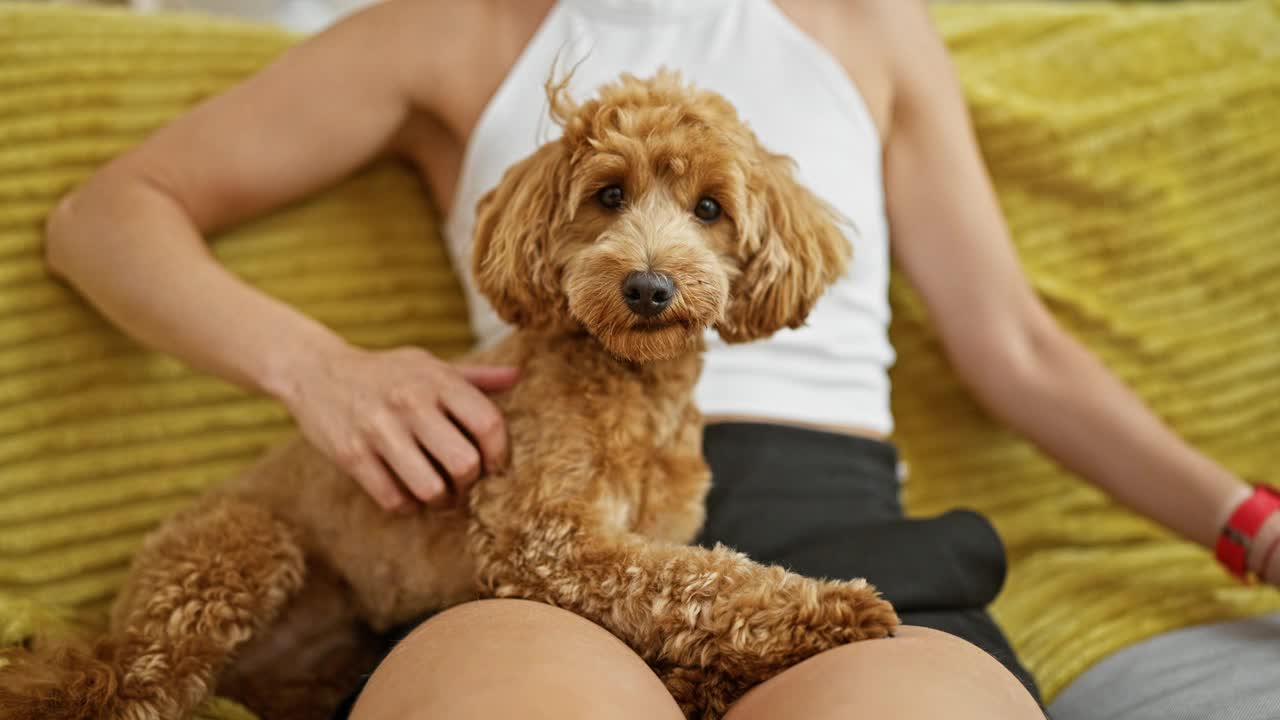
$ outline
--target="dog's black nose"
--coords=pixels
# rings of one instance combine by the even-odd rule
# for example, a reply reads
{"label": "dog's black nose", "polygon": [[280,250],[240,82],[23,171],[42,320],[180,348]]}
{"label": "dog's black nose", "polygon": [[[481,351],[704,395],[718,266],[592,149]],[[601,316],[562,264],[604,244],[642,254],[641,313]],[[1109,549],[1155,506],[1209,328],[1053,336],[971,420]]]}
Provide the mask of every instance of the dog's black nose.
{"label": "dog's black nose", "polygon": [[675,295],[675,285],[671,277],[662,273],[649,271],[647,272],[632,272],[626,278],[622,286],[622,296],[631,311],[643,317],[655,317],[670,305]]}

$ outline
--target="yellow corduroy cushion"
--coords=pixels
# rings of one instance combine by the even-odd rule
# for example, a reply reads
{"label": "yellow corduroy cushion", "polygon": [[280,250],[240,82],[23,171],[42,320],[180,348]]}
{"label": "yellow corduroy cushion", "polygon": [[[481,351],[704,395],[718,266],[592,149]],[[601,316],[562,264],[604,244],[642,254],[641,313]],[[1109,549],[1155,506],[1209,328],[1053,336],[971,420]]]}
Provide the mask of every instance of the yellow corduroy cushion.
{"label": "yellow corduroy cushion", "polygon": [[[1015,5],[940,6],[934,14],[956,57],[986,155],[1028,272],[1057,315],[1181,432],[1240,473],[1274,481],[1280,426],[1280,142],[1272,131],[1280,106],[1280,1],[1154,7]],[[39,253],[41,222],[58,195],[183,108],[254,70],[292,42],[286,35],[242,24],[0,4],[0,642],[14,642],[36,630],[98,620],[143,533],[205,486],[227,476],[289,430],[281,408],[139,349],[44,273]],[[898,440],[913,470],[907,500],[917,514],[970,505],[991,515],[1009,544],[1012,570],[996,613],[1050,697],[1090,664],[1123,645],[1169,628],[1280,608],[1277,592],[1232,584],[1202,551],[1170,538],[1067,476],[985,417],[956,384],[910,291],[895,277],[893,339],[902,357],[894,371]],[[448,355],[468,344],[463,305],[429,209],[411,175],[384,165],[317,199],[214,240],[215,252],[236,272],[367,346],[420,343]],[[243,712],[226,703],[205,707],[206,716],[234,720]]]}

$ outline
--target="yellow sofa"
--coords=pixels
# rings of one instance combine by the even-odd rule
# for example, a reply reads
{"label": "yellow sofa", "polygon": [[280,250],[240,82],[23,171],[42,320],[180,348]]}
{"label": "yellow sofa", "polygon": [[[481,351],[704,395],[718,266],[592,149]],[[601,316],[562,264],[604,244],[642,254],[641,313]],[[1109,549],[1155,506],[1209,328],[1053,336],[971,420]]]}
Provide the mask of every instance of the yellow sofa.
{"label": "yellow sofa", "polygon": [[[984,151],[1027,271],[1055,313],[1184,435],[1247,478],[1280,482],[1280,193],[1280,0],[1149,6],[1018,4],[939,6],[935,17],[956,58]],[[137,347],[46,273],[40,255],[42,220],[56,199],[102,163],[181,110],[259,67],[295,40],[270,29],[201,19],[0,3],[0,644],[99,623],[142,534],[205,487],[225,477],[290,431],[283,409]],[[967,505],[991,515],[1009,547],[1012,574],[994,610],[1049,698],[1105,654],[1152,634],[1198,622],[1243,617],[1280,608],[1280,592],[1235,584],[1200,550],[1127,513],[989,420],[956,383],[912,292],[895,276],[893,338],[901,357],[893,372],[899,444],[912,469],[906,500],[915,514]],[[216,254],[241,275],[369,347],[419,343],[445,355],[462,351],[469,341],[460,293],[441,246],[433,211],[406,169],[384,164],[310,201],[213,239]],[[211,703],[205,717],[248,717],[229,703]]]}

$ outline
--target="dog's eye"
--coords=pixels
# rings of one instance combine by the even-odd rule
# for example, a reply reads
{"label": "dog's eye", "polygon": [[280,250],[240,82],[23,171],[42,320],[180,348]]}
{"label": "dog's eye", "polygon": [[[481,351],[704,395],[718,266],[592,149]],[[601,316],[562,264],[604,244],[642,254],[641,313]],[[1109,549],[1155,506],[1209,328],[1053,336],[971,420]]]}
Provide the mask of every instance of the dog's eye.
{"label": "dog's eye", "polygon": [[721,206],[713,199],[709,197],[703,197],[698,202],[694,209],[694,215],[704,222],[710,223],[716,221],[721,216],[722,212]]}
{"label": "dog's eye", "polygon": [[624,198],[624,193],[622,187],[618,185],[611,185],[605,187],[598,192],[596,197],[599,203],[604,207],[608,209],[617,209],[622,205]]}

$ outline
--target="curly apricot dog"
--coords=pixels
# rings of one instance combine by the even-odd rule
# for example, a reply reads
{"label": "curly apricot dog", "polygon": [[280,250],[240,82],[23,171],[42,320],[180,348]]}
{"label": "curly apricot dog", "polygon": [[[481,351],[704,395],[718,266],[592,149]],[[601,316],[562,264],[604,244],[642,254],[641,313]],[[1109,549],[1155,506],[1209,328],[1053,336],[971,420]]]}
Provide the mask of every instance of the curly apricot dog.
{"label": "curly apricot dog", "polygon": [[479,204],[473,268],[482,291],[517,331],[479,360],[520,366],[522,382],[499,400],[509,423],[513,459],[475,486],[465,510],[387,516],[353,482],[301,440],[281,448],[164,525],[146,541],[114,610],[109,635],[94,646],[14,653],[0,676],[0,719],[178,720],[215,690],[238,697],[269,718],[318,717],[334,704],[369,634],[481,595],[526,598],[566,608],[607,628],[651,663],[690,717],[717,718],[744,690],[808,656],[843,643],[890,634],[898,620],[867,582],[818,581],[759,564],[729,549],[688,547],[702,521],[709,474],[701,453],[701,421],[691,399],[707,327],[730,341],[749,341],[799,323],[848,261],[849,247],[828,208],[793,179],[789,160],[764,150],[727,101],[662,72],[649,81],[626,76],[579,106],[566,98],[562,85],[547,88],[564,134],[516,165]]}

